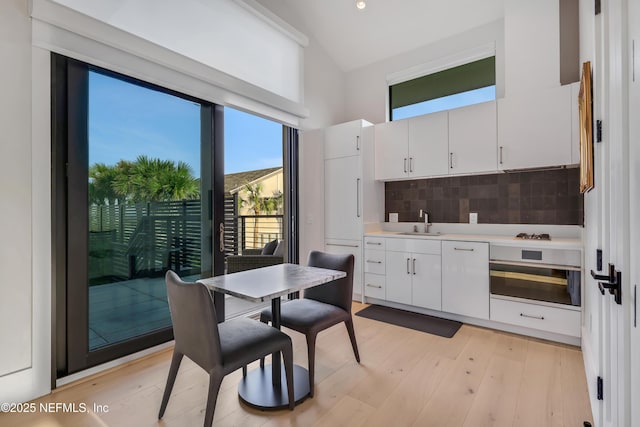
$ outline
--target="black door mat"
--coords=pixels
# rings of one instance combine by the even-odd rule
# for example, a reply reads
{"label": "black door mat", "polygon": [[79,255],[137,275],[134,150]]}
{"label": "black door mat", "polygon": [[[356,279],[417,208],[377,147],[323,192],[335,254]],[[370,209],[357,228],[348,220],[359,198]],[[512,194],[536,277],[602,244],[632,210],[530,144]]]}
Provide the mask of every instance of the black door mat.
{"label": "black door mat", "polygon": [[356,313],[356,315],[374,320],[380,321],[436,335],[447,338],[452,338],[462,325],[461,322],[436,317],[378,305],[371,305]]}

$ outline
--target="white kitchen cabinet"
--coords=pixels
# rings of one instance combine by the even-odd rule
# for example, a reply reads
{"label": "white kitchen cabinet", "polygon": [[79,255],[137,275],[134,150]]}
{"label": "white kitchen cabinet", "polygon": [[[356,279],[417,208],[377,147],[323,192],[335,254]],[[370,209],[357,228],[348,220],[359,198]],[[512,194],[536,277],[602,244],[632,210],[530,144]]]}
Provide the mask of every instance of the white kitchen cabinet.
{"label": "white kitchen cabinet", "polygon": [[445,111],[406,119],[379,124],[375,126],[375,178],[379,180],[388,180],[408,178],[419,178],[447,174],[448,132],[448,113]]}
{"label": "white kitchen cabinet", "polygon": [[408,170],[408,120],[398,120],[375,125],[375,180],[388,180],[405,178],[409,177]]}
{"label": "white kitchen cabinet", "polygon": [[408,239],[394,239],[387,240],[386,249],[386,299],[390,301],[437,310],[441,310],[441,270],[440,241],[432,240]]}
{"label": "white kitchen cabinet", "polygon": [[336,253],[353,253],[355,257],[354,278],[354,299],[361,299],[363,294],[362,288],[363,276],[363,234],[364,224],[370,222],[378,223],[384,221],[384,183],[374,181],[374,130],[371,124],[362,120],[358,120],[326,128],[324,132],[324,225],[325,251]]}
{"label": "white kitchen cabinet", "polygon": [[362,254],[363,254],[361,240],[328,239],[325,239],[325,252],[335,254],[350,254],[354,255],[353,291],[353,300],[361,300],[363,295],[362,283],[363,279]]}
{"label": "white kitchen cabinet", "polygon": [[358,156],[361,148],[361,132],[366,123],[361,120],[357,120],[329,127],[325,129],[325,159],[330,159],[349,156]]}
{"label": "white kitchen cabinet", "polygon": [[364,296],[381,300],[386,300],[386,264],[385,239],[368,236],[364,238],[364,277],[363,288]]}
{"label": "white kitchen cabinet", "polygon": [[449,125],[447,111],[444,111],[415,117],[408,119],[408,169],[410,177],[422,177],[444,175],[448,174],[448,167],[447,163],[448,153]]}
{"label": "white kitchen cabinet", "polygon": [[479,242],[442,241],[442,311],[483,319],[489,319],[489,243]]}
{"label": "white kitchen cabinet", "polygon": [[361,160],[359,156],[350,156],[325,160],[325,238],[350,239],[357,240],[361,239],[363,222],[362,187]]}
{"label": "white kitchen cabinet", "polygon": [[470,173],[496,171],[497,167],[497,111],[496,102],[492,101],[454,109],[449,111],[449,154],[448,165],[450,174],[466,174]]}
{"label": "white kitchen cabinet", "polygon": [[504,170],[567,165],[574,164],[577,160],[573,154],[575,143],[574,128],[577,129],[575,109],[572,104],[578,101],[573,99],[572,94],[576,92],[573,84],[555,88],[530,92],[527,96],[521,95],[503,98],[498,100],[498,169]]}

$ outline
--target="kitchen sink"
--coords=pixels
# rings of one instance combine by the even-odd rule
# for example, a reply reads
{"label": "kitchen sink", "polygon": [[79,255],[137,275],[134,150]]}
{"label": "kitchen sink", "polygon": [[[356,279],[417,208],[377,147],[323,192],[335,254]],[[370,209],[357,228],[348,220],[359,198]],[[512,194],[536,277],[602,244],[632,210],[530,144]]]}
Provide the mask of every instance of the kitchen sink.
{"label": "kitchen sink", "polygon": [[401,232],[398,234],[402,235],[413,236],[440,236],[443,234],[440,232]]}

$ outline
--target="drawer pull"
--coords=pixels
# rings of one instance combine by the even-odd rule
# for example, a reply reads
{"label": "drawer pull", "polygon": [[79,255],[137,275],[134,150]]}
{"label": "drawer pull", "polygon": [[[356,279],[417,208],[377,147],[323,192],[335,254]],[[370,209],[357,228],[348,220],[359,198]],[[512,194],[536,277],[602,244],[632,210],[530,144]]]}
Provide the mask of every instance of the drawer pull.
{"label": "drawer pull", "polygon": [[366,242],[367,245],[382,245],[382,243],[380,242]]}
{"label": "drawer pull", "polygon": [[357,248],[360,246],[356,245],[343,244],[331,243],[326,243],[326,246],[331,246],[348,247]]}
{"label": "drawer pull", "polygon": [[368,260],[365,262],[370,263],[381,264],[382,262],[383,261]]}
{"label": "drawer pull", "polygon": [[535,319],[544,320],[544,316],[537,316],[529,315],[521,313],[520,314],[521,317],[531,318]]}
{"label": "drawer pull", "polygon": [[369,283],[365,285],[369,287],[381,289],[382,287],[381,285],[377,285],[369,284]]}
{"label": "drawer pull", "polygon": [[462,248],[454,247],[454,250],[459,251],[467,251],[471,252],[475,250],[472,248]]}

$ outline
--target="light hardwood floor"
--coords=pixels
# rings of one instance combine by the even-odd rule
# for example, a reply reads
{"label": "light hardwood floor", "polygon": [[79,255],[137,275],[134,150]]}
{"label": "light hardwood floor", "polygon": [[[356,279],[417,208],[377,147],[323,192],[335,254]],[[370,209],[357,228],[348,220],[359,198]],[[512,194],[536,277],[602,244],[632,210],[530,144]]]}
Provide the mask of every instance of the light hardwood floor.
{"label": "light hardwood floor", "polygon": [[[242,375],[239,370],[225,378],[218,398],[214,426],[439,426],[582,426],[584,421],[592,421],[581,351],[577,348],[463,324],[453,339],[448,339],[354,316],[356,334],[361,356],[361,365],[355,362],[346,330],[341,324],[321,333],[318,338],[316,354],[316,391],[314,399],[308,399],[291,411],[261,412],[242,405],[237,397],[237,385]],[[54,402],[108,405],[108,412],[68,413],[0,414],[0,426],[58,427],[93,426],[157,426],[178,427],[199,426],[203,423],[208,377],[200,368],[185,358],[181,367],[164,419],[158,422],[157,415],[171,356],[168,350],[80,382],[63,387],[38,400],[36,404]],[[286,330],[293,338],[296,364],[306,365],[306,347],[303,335]],[[354,303],[354,312],[365,306]]]}

